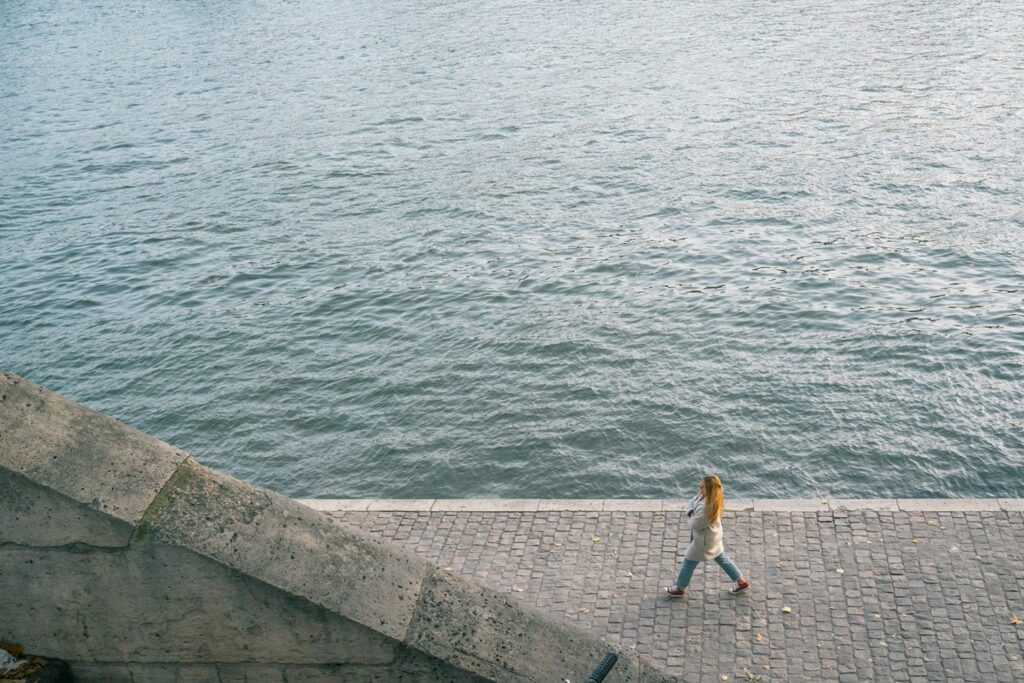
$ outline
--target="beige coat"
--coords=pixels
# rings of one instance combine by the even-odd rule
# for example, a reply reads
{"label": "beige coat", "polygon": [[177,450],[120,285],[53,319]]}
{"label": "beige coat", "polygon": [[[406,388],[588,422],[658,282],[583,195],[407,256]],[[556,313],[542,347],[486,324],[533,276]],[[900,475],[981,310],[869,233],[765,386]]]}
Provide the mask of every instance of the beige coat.
{"label": "beige coat", "polygon": [[720,521],[714,524],[710,523],[705,510],[704,498],[698,497],[691,501],[689,508],[695,513],[687,518],[688,524],[691,531],[691,539],[684,558],[691,561],[710,561],[724,552],[722,527]]}

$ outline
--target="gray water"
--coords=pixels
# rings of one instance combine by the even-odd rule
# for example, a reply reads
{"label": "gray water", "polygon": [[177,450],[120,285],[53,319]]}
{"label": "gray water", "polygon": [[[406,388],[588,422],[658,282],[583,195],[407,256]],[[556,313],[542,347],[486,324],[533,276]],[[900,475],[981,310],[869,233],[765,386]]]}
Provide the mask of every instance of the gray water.
{"label": "gray water", "polygon": [[688,496],[704,471],[719,472],[730,494],[752,496],[1024,496],[1024,11],[1018,1],[811,2],[598,0],[594,2],[263,0],[49,2],[5,0],[0,10],[0,365],[189,450],[207,464],[292,496],[509,497]]}

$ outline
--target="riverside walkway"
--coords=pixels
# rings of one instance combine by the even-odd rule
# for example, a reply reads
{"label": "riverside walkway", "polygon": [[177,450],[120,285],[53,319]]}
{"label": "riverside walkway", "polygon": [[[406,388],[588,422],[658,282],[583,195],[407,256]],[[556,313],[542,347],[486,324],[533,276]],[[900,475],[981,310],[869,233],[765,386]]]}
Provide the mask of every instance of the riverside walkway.
{"label": "riverside walkway", "polygon": [[685,681],[1024,681],[1024,611],[1024,499],[822,500],[727,501],[724,519],[726,550],[754,584],[743,596],[728,595],[729,581],[713,562],[697,570],[686,599],[666,598],[663,587],[672,584],[688,540],[682,500],[309,500],[305,503],[376,536],[398,544],[450,570],[637,650]]}

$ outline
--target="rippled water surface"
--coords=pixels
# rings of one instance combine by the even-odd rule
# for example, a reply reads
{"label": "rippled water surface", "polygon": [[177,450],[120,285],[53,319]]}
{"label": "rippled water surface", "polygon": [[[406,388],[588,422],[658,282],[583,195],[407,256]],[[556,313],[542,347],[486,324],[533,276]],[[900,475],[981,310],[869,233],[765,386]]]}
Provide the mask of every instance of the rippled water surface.
{"label": "rippled water surface", "polygon": [[293,496],[560,497],[689,495],[699,473],[717,471],[732,494],[752,496],[1024,496],[1024,12],[1018,2],[598,1],[593,2],[270,0],[171,2],[4,0],[0,10],[0,365],[194,452],[205,463]]}

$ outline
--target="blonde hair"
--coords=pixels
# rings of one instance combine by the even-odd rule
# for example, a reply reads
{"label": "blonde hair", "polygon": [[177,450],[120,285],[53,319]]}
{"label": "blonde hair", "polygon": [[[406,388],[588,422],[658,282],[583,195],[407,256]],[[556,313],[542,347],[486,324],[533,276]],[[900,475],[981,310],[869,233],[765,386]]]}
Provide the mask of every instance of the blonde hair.
{"label": "blonde hair", "polygon": [[714,475],[708,475],[703,478],[702,485],[704,491],[705,503],[705,509],[707,517],[711,524],[715,524],[719,522],[724,508],[724,498],[722,485],[718,476]]}

